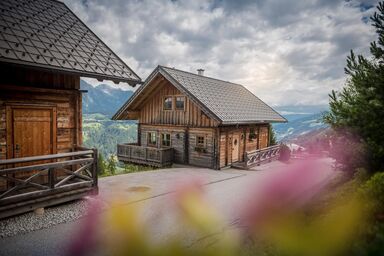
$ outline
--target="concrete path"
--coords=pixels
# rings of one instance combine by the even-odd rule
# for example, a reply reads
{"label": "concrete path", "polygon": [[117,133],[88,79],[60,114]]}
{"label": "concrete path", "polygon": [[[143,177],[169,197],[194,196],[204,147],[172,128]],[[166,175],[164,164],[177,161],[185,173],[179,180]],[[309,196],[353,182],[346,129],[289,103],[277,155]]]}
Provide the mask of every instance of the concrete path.
{"label": "concrete path", "polygon": [[[206,198],[211,206],[221,213],[227,224],[234,223],[244,201],[248,199],[250,186],[255,187],[261,186],[265,180],[278,173],[285,164],[278,162],[272,162],[247,171],[229,169],[221,171],[188,167],[174,168],[115,176],[99,179],[100,199],[107,209],[111,206],[113,201],[118,198],[121,205],[133,203],[142,208],[142,218],[149,222],[154,222],[152,233],[157,240],[165,239],[171,234],[178,232],[178,228],[175,224],[173,216],[167,212],[172,193],[181,180],[190,179],[198,179],[203,181]],[[82,219],[68,223],[60,224],[51,228],[36,231],[18,236],[0,239],[0,255],[61,255],[67,246],[67,242],[77,230]],[[308,184],[308,187],[304,188],[302,193],[308,195],[311,188],[319,185],[330,179],[334,174],[331,168],[332,162],[328,159],[319,160],[320,169],[317,184]],[[161,215],[161,225],[157,224],[159,215]]]}

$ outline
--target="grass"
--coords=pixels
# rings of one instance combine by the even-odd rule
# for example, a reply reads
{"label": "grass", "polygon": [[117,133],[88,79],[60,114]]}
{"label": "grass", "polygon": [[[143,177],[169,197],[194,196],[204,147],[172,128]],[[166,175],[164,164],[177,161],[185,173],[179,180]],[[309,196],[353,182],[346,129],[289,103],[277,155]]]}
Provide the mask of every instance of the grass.
{"label": "grass", "polygon": [[107,170],[102,174],[98,176],[101,177],[105,177],[118,175],[132,173],[148,171],[159,169],[154,167],[148,166],[139,165],[133,164],[123,164],[125,165],[115,167],[117,168],[114,174],[109,171],[111,170]]}

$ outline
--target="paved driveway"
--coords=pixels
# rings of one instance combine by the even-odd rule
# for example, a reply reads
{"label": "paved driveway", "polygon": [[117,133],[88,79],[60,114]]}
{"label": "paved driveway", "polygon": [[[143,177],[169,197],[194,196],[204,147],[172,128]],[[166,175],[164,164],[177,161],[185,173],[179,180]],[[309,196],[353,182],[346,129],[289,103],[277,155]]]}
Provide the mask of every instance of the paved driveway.
{"label": "paved driveway", "polygon": [[[118,198],[121,205],[133,203],[142,208],[142,218],[150,222],[154,222],[152,233],[155,239],[166,239],[168,235],[177,232],[178,228],[175,224],[173,216],[167,212],[167,205],[176,185],[182,180],[199,179],[205,184],[204,188],[206,197],[211,206],[218,210],[224,217],[228,224],[235,221],[241,204],[250,197],[248,193],[250,186],[254,188],[262,185],[265,180],[283,170],[277,170],[286,164],[278,162],[272,162],[248,171],[230,169],[219,171],[199,168],[183,167],[129,174],[103,178],[99,180],[100,198],[106,208],[111,207],[112,202]],[[0,240],[0,255],[61,255],[68,244],[64,241],[70,239],[79,226],[81,219],[71,222],[57,225],[51,228],[36,231],[21,235]],[[308,191],[313,187],[323,183],[332,177],[333,173],[329,159],[324,159],[318,162],[321,166],[317,184],[308,184],[307,188],[302,188],[302,193],[308,196]],[[161,214],[162,220],[161,225],[158,225],[157,217]],[[253,189],[254,193],[258,191]]]}

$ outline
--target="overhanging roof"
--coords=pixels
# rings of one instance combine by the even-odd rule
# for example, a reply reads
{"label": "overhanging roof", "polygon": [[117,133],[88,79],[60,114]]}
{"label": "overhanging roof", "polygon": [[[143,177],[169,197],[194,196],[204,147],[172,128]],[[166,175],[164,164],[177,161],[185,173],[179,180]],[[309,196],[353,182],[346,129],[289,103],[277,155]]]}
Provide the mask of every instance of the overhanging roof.
{"label": "overhanging roof", "polygon": [[35,68],[39,68],[80,75],[86,77],[92,77],[101,80],[105,79],[117,82],[126,82],[132,85],[142,82],[140,77],[129,67],[82,22],[64,3],[53,0],[0,0],[0,62],[16,64]]}
{"label": "overhanging roof", "polygon": [[237,84],[191,73],[176,69],[162,66],[158,66],[146,80],[144,84],[139,88],[114,116],[113,119],[122,119],[124,112],[134,110],[129,108],[133,106],[139,95],[143,93],[150,85],[153,78],[159,74],[165,77],[169,82],[186,95],[206,113],[210,117],[218,121],[223,125],[238,124],[263,123],[268,122],[286,122],[287,120],[244,87],[244,86]]}

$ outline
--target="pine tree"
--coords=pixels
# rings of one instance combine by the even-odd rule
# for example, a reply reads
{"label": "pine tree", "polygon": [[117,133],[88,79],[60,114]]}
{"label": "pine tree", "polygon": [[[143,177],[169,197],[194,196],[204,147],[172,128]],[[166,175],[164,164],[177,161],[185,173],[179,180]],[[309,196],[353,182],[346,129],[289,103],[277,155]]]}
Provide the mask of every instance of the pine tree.
{"label": "pine tree", "polygon": [[[380,2],[377,7],[377,10],[371,18],[372,24],[375,28],[378,37],[377,41],[370,44],[370,52],[372,57],[365,57],[361,55],[356,55],[352,50],[347,60],[345,71],[348,77],[345,87],[339,92],[332,91],[330,95],[330,112],[324,118],[325,122],[329,124],[337,132],[344,134],[356,134],[361,142],[367,150],[369,156],[367,168],[371,171],[384,170],[384,88],[384,2]],[[362,147],[357,143],[357,147]]]}
{"label": "pine tree", "polygon": [[273,125],[269,125],[269,145],[272,146],[277,144],[277,141],[275,132],[272,126]]}

